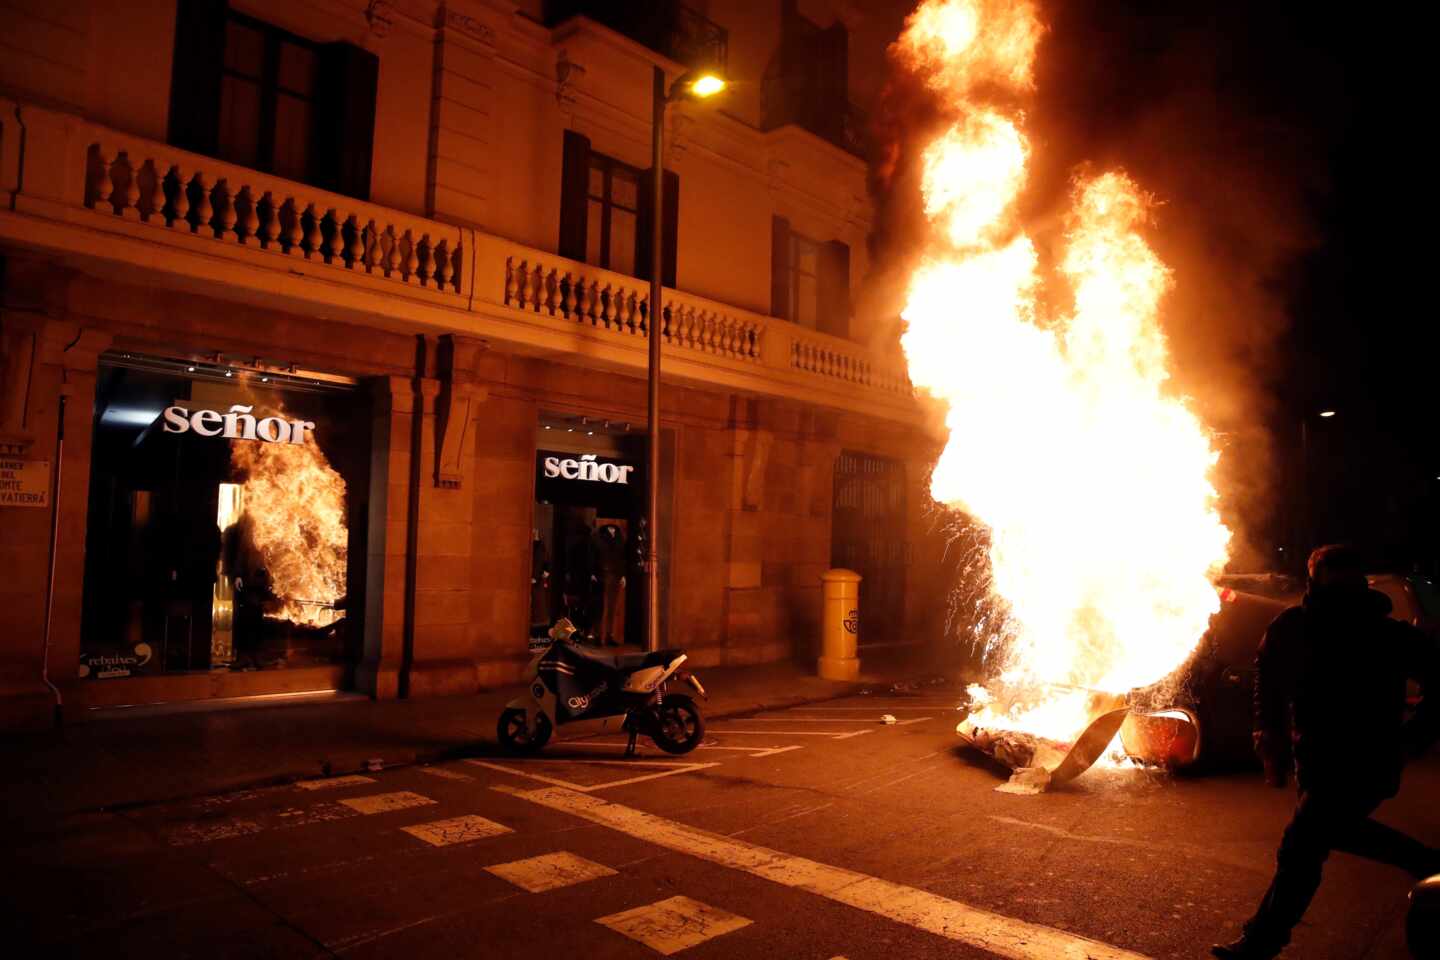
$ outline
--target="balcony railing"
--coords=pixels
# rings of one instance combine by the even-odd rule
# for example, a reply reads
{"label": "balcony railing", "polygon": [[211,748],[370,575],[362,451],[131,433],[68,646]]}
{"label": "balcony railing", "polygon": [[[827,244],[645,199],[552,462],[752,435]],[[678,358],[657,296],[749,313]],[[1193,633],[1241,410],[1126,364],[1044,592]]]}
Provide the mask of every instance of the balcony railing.
{"label": "balcony railing", "polygon": [[[133,282],[158,285],[205,279],[222,298],[226,291],[280,298],[288,307],[329,314],[337,307],[411,329],[468,333],[524,351],[588,357],[614,367],[645,368],[650,324],[648,283],[491,235],[328,192],[92,124],[72,115],[0,99],[0,241],[133,268]],[[667,288],[661,329],[670,375],[727,389],[778,395],[905,420],[915,417],[913,393],[900,358],[875,354],[858,344],[693,294]]]}

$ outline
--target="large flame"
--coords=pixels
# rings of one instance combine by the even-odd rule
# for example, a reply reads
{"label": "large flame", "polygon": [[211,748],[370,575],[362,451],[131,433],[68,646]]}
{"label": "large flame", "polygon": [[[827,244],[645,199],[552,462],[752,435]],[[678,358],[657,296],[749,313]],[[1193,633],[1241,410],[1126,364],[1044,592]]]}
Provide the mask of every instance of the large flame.
{"label": "large flame", "polygon": [[345,615],[333,605],[346,594],[348,542],[345,507],[345,482],[317,445],[312,434],[307,434],[303,443],[233,440],[230,461],[245,476],[241,498],[249,539],[259,554],[270,577],[270,590],[280,602],[267,616],[309,626],[326,626]]}
{"label": "large flame", "polygon": [[1168,353],[1157,315],[1172,276],[1140,234],[1149,217],[1150,199],[1124,172],[1106,172],[1077,178],[1056,280],[1073,293],[1073,308],[1066,316],[1042,316],[1038,254],[1016,215],[1030,151],[1018,103],[1033,85],[1033,60],[1042,29],[1033,3],[995,0],[931,0],[913,14],[894,52],[944,99],[952,113],[952,124],[930,144],[923,157],[923,200],[935,234],[908,291],[903,342],[913,383],[947,403],[948,442],[932,476],[935,500],[963,511],[988,528],[992,591],[1004,616],[984,625],[1006,685],[1031,690],[1021,706],[992,705],[976,721],[1068,741],[1084,724],[1091,691],[1120,692],[1161,679],[1191,652],[1219,604],[1209,579],[1225,562],[1229,533],[1219,519],[1209,474],[1217,459],[1207,431],[1182,400],[1166,391]]}

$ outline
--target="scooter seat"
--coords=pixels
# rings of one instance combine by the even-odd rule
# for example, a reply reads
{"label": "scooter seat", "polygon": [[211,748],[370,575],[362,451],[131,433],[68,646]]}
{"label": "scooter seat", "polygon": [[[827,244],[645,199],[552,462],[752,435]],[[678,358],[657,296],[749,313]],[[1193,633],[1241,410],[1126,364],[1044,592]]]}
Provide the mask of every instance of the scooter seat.
{"label": "scooter seat", "polygon": [[623,671],[631,671],[658,666],[666,666],[675,659],[684,654],[684,649],[672,648],[650,652],[615,655],[615,660],[617,668]]}

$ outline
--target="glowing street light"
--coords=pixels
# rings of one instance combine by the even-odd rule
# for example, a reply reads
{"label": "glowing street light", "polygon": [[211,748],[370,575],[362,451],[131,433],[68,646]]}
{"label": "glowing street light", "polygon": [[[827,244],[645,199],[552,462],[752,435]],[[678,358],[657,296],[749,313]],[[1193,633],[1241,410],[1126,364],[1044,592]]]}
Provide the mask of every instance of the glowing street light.
{"label": "glowing street light", "polygon": [[689,85],[690,93],[699,98],[706,98],[725,90],[727,85],[725,79],[713,73],[704,73],[694,79]]}
{"label": "glowing street light", "polygon": [[1327,409],[1319,412],[1319,417],[1324,418],[1330,418],[1336,416],[1336,411]]}

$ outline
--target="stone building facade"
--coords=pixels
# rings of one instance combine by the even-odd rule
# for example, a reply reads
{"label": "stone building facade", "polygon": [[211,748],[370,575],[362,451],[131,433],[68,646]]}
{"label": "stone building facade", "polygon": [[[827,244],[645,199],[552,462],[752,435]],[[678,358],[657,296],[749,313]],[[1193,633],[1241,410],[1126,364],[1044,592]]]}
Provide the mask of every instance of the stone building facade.
{"label": "stone building facade", "polygon": [[[661,554],[663,629],[702,666],[814,656],[821,572],[839,560],[873,568],[877,607],[863,641],[901,643],[940,637],[944,602],[925,480],[936,449],[892,345],[848,307],[867,274],[865,165],[842,118],[874,91],[855,65],[878,63],[884,24],[859,22],[846,4],[640,5],[646,16],[615,19],[616,5],[447,0],[138,0],[127,5],[14,3],[3,14],[10,40],[0,76],[0,495],[0,693],[0,727],[34,726],[111,705],[350,689],[380,698],[463,694],[518,679],[533,629],[566,612],[632,641],[639,622],[634,560],[642,498],[649,286],[643,270],[652,67],[678,78],[695,58],[722,58],[736,90],[722,105],[676,104],[667,117]],[[609,526],[627,545],[609,562],[585,540]],[[836,100],[833,112],[799,112],[819,91]]]}

